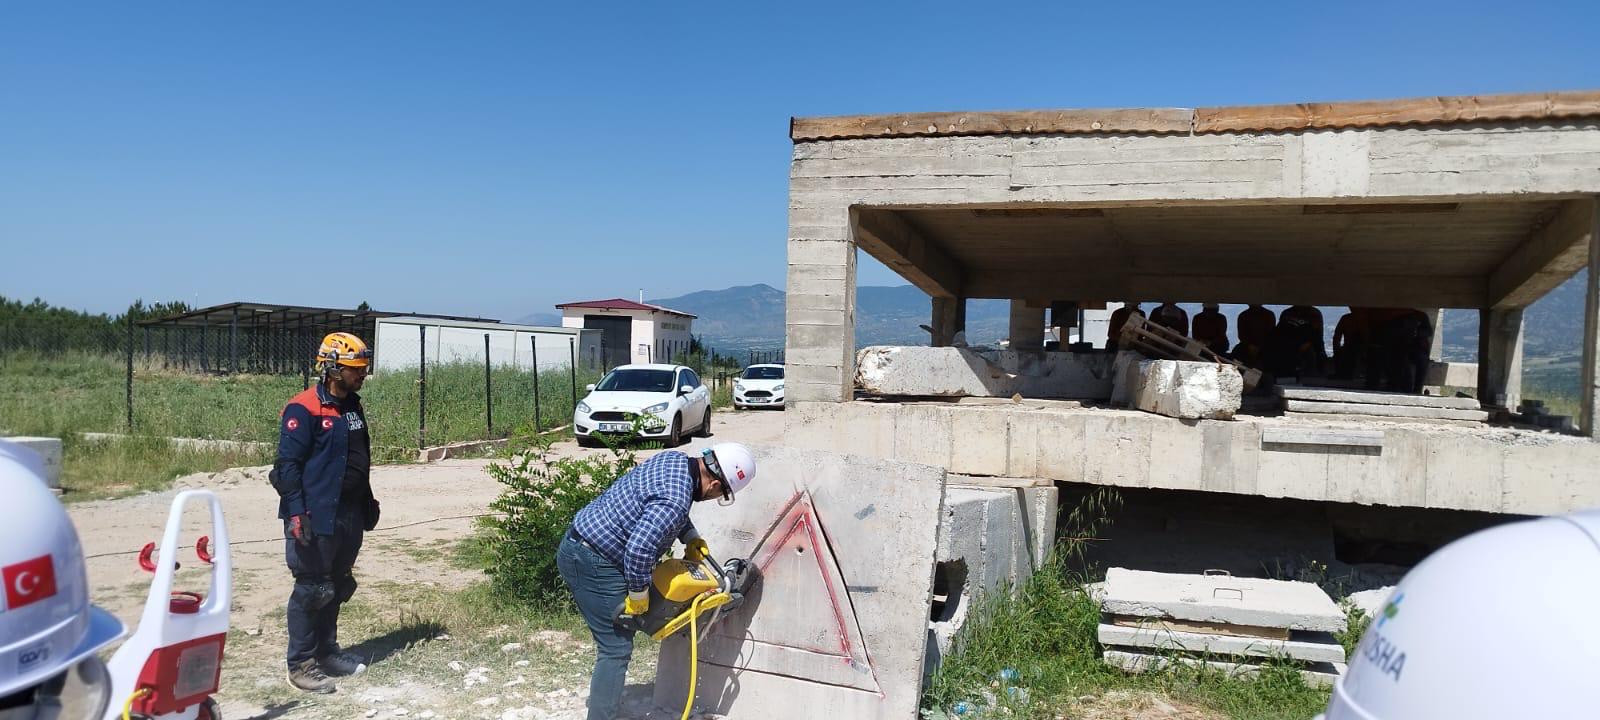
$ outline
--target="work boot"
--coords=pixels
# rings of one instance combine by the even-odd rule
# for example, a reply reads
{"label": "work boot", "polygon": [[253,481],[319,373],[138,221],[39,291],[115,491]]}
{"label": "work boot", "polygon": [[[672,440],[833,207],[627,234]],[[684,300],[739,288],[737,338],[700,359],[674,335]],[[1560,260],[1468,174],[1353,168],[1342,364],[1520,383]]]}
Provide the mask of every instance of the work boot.
{"label": "work boot", "polygon": [[345,677],[359,675],[368,668],[359,656],[344,651],[336,651],[330,654],[319,657],[315,660],[325,674],[334,677]]}
{"label": "work boot", "polygon": [[288,670],[288,681],[291,686],[302,691],[317,694],[330,694],[336,692],[336,686],[334,682],[322,669],[314,659],[309,659]]}

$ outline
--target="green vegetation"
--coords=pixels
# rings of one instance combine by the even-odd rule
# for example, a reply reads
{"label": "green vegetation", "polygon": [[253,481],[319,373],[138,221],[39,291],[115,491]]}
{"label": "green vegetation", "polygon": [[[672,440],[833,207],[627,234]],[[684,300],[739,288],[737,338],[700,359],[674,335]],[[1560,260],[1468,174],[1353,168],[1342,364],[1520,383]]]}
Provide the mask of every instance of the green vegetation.
{"label": "green vegetation", "polygon": [[174,478],[201,472],[215,472],[236,467],[265,465],[271,463],[271,451],[266,448],[239,447],[217,448],[199,448],[174,446],[164,438],[146,437],[128,437],[97,440],[85,440],[70,434],[63,440],[63,466],[62,473],[63,499],[71,502],[106,498],[166,489]]}
{"label": "green vegetation", "polygon": [[1302,720],[1320,713],[1328,701],[1328,691],[1307,687],[1293,664],[1269,659],[1255,678],[1229,677],[1218,670],[1177,664],[1160,671],[1136,675],[1114,669],[1101,662],[1097,631],[1102,614],[1086,586],[1094,577],[1069,569],[1080,565],[1085,547],[1120,500],[1114,491],[1103,489],[1090,495],[1064,519],[1060,540],[1050,560],[1013,595],[999,594],[988,597],[954,640],[954,652],[942,661],[924,694],[923,705],[928,712],[973,708],[977,717],[1015,717],[1048,718],[1077,715],[1075,705],[1128,691],[1143,691],[1195,704],[1234,718],[1256,719],[1279,718]]}

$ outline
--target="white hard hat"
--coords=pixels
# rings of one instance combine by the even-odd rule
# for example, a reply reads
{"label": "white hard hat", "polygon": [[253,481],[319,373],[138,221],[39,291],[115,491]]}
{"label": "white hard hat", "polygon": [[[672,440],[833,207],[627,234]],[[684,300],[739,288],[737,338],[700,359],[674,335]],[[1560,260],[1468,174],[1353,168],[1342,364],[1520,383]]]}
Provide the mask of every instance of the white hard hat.
{"label": "white hard hat", "polygon": [[754,455],[746,446],[738,443],[718,443],[704,452],[703,457],[709,458],[714,471],[724,480],[727,491],[723,499],[727,503],[733,502],[735,496],[752,482],[756,473],[756,465]]}
{"label": "white hard hat", "polygon": [[1345,674],[1337,682],[1325,716],[1329,720],[1424,720],[1432,718],[1593,718],[1597,712],[1592,690],[1595,668],[1600,667],[1600,626],[1591,618],[1600,596],[1600,510],[1502,525],[1462,538],[1435,552],[1405,576],[1366,631]]}
{"label": "white hard hat", "polygon": [[[21,693],[59,677],[81,663],[100,665],[95,653],[123,635],[124,627],[113,615],[89,604],[87,576],[79,538],[64,508],[45,485],[42,462],[36,453],[20,445],[0,439],[0,488],[4,488],[5,503],[0,503],[0,619],[0,697]],[[102,666],[92,677],[104,675]]]}

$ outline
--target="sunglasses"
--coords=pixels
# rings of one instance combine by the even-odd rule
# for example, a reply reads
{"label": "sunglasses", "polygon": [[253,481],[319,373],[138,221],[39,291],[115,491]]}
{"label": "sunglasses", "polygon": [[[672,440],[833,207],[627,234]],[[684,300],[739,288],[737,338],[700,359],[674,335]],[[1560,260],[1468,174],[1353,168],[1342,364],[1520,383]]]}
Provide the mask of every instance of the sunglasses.
{"label": "sunglasses", "polygon": [[718,498],[718,505],[727,506],[734,504],[734,492],[712,450],[707,449],[702,451],[702,463],[711,473],[713,477],[719,484],[722,490],[722,496]]}

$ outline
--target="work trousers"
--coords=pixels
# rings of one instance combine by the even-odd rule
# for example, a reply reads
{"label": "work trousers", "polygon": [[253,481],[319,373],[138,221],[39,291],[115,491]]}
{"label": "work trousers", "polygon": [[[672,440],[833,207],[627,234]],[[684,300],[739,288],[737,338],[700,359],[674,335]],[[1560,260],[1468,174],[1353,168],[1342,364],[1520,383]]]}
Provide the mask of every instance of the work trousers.
{"label": "work trousers", "polygon": [[285,521],[286,563],[295,581],[287,604],[288,664],[291,669],[308,659],[330,655],[341,651],[337,641],[337,624],[340,607],[352,597],[357,586],[352,570],[363,542],[365,517],[363,507],[355,503],[341,503],[336,512],[334,534],[316,536],[307,526],[303,531],[311,533],[305,546],[288,534],[288,520]]}
{"label": "work trousers", "polygon": [[592,675],[588,705],[587,720],[613,720],[618,713],[626,683],[626,673],[634,647],[634,631],[617,628],[613,622],[617,608],[623,603],[627,593],[626,583],[620,569],[581,541],[570,530],[557,552],[558,569],[570,589],[596,644],[597,658]]}

